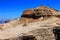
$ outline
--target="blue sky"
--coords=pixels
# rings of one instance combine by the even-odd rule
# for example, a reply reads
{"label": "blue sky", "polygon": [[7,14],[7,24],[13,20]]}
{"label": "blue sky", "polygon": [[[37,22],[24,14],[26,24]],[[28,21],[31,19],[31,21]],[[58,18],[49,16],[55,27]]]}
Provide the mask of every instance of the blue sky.
{"label": "blue sky", "polygon": [[60,10],[60,0],[0,0],[0,18],[3,19],[7,19],[5,18],[9,19],[13,19],[17,18],[21,16],[24,10],[31,8],[34,8],[39,6],[42,5],[48,6],[54,8],[58,10]]}

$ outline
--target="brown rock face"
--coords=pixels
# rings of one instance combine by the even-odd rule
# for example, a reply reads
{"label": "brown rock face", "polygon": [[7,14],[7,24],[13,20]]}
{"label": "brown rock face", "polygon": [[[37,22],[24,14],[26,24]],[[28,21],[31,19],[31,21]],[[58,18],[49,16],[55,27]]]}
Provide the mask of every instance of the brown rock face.
{"label": "brown rock face", "polygon": [[40,6],[42,7],[39,7],[35,9],[34,9],[33,13],[37,16],[47,16],[52,15],[50,16],[54,15],[57,15],[56,11],[57,13],[58,11],[57,10],[50,8],[49,8],[45,6]]}
{"label": "brown rock face", "polygon": [[31,10],[26,10],[22,13],[24,14],[20,17],[32,18],[33,14],[32,12],[34,11]]}
{"label": "brown rock face", "polygon": [[28,10],[26,10],[23,12],[23,16],[24,15],[32,14],[32,9]]}
{"label": "brown rock face", "polygon": [[[45,6],[41,6],[34,9],[26,10],[25,10],[22,15],[21,18],[27,18],[25,19],[29,22],[27,23],[32,22],[34,22],[35,19],[36,21],[40,18],[42,18],[42,20],[47,19],[52,16],[59,17],[60,17],[60,12],[59,11],[52,8],[50,8]],[[59,12],[59,13],[58,14],[58,12]]]}
{"label": "brown rock face", "polygon": [[55,9],[44,6],[40,6],[42,7],[38,7],[32,10],[33,9],[24,11],[22,17],[33,18],[40,18],[41,16],[45,17],[43,16],[54,16],[55,14],[55,16],[60,14],[56,13],[59,11],[57,10],[55,10]]}

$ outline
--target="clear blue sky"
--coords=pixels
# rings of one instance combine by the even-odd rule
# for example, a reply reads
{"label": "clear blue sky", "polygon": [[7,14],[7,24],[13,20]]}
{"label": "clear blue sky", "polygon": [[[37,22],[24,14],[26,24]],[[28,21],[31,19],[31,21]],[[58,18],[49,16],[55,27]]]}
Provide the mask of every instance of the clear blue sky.
{"label": "clear blue sky", "polygon": [[43,5],[47,6],[60,10],[60,0],[0,0],[0,18],[5,19],[5,18],[10,19],[11,18],[12,19],[20,17],[20,16],[23,12],[25,9],[34,8],[38,6]]}

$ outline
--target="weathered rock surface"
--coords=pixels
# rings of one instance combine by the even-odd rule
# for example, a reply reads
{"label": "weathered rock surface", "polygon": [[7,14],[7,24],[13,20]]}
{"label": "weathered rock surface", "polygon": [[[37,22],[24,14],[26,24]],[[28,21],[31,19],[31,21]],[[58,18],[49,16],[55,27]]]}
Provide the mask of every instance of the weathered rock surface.
{"label": "weathered rock surface", "polygon": [[16,19],[3,24],[0,24],[0,40],[60,40],[60,12],[59,11],[48,7],[42,6],[41,7],[37,7],[37,8],[24,11],[22,16],[20,17],[22,18],[18,18]]}

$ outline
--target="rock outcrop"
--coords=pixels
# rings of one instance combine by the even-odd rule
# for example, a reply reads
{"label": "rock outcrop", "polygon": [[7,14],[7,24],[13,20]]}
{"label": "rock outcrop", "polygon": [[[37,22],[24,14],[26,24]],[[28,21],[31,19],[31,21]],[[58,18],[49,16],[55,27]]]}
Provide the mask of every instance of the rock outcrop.
{"label": "rock outcrop", "polygon": [[58,17],[59,19],[60,15],[60,12],[58,10],[44,6],[40,6],[42,7],[38,7],[34,9],[25,10],[22,15],[21,18],[22,19],[23,18],[24,19],[25,18],[27,23],[30,23],[35,21],[35,22],[39,20],[40,21],[45,20],[52,16]]}
{"label": "rock outcrop", "polygon": [[51,8],[44,6],[40,6],[42,7],[38,7],[33,9],[25,10],[22,15],[21,18],[18,18],[16,19],[3,24],[0,24],[0,40],[60,40],[60,12],[59,11],[52,8]]}

